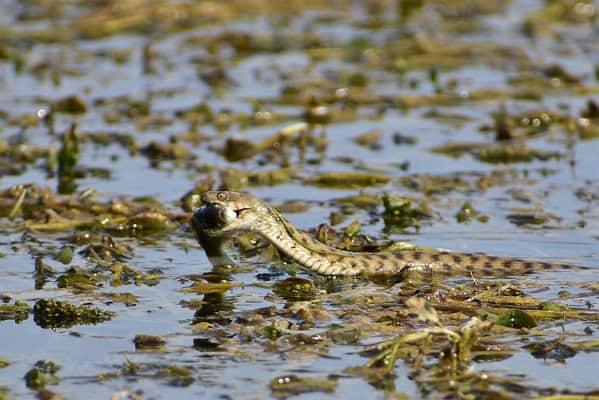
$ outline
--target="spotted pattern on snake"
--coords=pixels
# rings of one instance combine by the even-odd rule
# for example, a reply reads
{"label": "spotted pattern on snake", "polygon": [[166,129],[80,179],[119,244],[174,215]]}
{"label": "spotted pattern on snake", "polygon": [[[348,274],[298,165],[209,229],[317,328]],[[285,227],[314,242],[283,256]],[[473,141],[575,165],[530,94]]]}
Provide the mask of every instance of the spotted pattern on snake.
{"label": "spotted pattern on snake", "polygon": [[239,232],[253,232],[260,235],[270,242],[284,255],[303,267],[324,275],[347,275],[370,274],[392,275],[414,270],[429,270],[447,274],[463,272],[469,272],[481,275],[518,275],[540,270],[556,270],[587,269],[587,267],[563,264],[557,264],[511,258],[489,256],[477,253],[471,254],[443,251],[422,252],[408,250],[390,253],[373,253],[351,252],[333,248],[300,231],[289,222],[276,210],[264,202],[248,194],[228,191],[210,191],[202,194],[199,199],[204,206],[195,211],[191,225],[198,235],[212,237],[227,236]]}

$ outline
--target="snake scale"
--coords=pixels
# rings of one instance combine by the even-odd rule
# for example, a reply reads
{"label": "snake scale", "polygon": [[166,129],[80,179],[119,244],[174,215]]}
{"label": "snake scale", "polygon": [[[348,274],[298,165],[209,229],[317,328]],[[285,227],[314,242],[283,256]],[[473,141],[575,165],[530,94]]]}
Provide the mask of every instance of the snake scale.
{"label": "snake scale", "polygon": [[192,227],[199,238],[210,238],[225,237],[238,232],[253,232],[262,236],[276,247],[278,251],[303,267],[323,275],[337,275],[380,274],[385,275],[398,274],[415,269],[429,269],[443,273],[470,272],[486,275],[514,275],[549,269],[586,269],[586,267],[530,261],[512,258],[496,257],[479,254],[471,254],[443,251],[428,252],[407,250],[399,252],[385,253],[350,252],[331,247],[298,230],[276,210],[264,202],[248,194],[228,191],[207,191],[198,198],[204,206],[196,210],[192,218]]}

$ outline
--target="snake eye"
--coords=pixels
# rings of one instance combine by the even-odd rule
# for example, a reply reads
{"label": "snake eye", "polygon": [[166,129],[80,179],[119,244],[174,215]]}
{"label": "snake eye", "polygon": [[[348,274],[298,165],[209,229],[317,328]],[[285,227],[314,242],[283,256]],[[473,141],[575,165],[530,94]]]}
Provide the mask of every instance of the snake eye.
{"label": "snake eye", "polygon": [[226,192],[218,192],[216,196],[218,200],[223,201],[227,200],[227,196],[228,197]]}

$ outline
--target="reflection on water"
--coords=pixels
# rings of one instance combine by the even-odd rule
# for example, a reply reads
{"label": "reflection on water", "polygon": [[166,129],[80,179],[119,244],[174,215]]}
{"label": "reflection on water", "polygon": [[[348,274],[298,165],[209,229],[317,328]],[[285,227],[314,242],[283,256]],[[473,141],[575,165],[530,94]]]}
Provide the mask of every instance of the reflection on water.
{"label": "reflection on water", "polygon": [[192,324],[195,324],[203,322],[211,323],[223,326],[228,325],[232,319],[232,312],[234,308],[234,298],[225,295],[221,293],[210,293],[203,295],[201,306],[194,313]]}

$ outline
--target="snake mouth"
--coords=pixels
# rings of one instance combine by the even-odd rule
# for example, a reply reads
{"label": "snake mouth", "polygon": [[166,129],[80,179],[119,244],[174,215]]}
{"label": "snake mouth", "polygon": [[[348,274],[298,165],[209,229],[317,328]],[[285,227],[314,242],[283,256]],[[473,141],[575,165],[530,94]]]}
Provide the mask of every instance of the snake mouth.
{"label": "snake mouth", "polygon": [[228,227],[239,219],[248,208],[233,209],[219,204],[208,204],[200,208],[193,214],[192,221],[193,227],[201,233],[213,236],[228,231]]}

